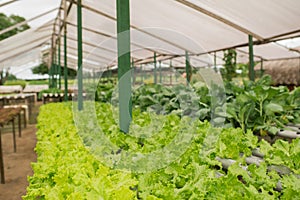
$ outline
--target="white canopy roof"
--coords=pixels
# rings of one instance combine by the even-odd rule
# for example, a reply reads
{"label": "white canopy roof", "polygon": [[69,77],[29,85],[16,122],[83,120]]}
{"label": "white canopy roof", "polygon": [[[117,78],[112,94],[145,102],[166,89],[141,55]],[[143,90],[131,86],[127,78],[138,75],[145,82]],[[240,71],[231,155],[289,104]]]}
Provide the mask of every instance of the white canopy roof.
{"label": "white canopy roof", "polygon": [[[230,48],[237,48],[239,61],[247,62],[248,42],[248,34],[253,35],[255,44],[254,51],[257,60],[261,58],[268,60],[283,58],[299,57],[299,53],[274,43],[268,43],[281,38],[300,36],[300,0],[267,0],[263,1],[257,0],[155,0],[130,0],[131,24],[131,55],[136,63],[152,62],[154,53],[157,52],[157,59],[165,62],[172,57],[174,66],[184,64],[185,51],[189,52],[192,65],[198,66],[207,66],[213,64],[213,57],[210,53],[217,52],[217,63],[222,65],[222,50]],[[116,1],[108,0],[97,1],[87,0],[82,0],[83,26],[83,55],[85,68],[101,69],[116,65],[117,60],[116,23]],[[61,35],[61,49],[63,49],[63,30],[59,31],[62,24],[64,11],[57,8],[55,26],[53,26],[53,18],[42,19],[48,15],[43,13],[49,13],[53,8],[64,7],[58,0],[54,6],[42,7],[41,3],[33,4],[34,0],[22,0],[2,6],[0,10],[23,6],[31,4],[30,18],[39,15],[43,15],[38,19],[44,22],[36,25],[37,27],[24,32],[0,42],[0,68],[7,67],[9,61],[23,54],[27,54],[32,49],[37,49],[46,43],[51,43],[52,36],[56,38]],[[76,1],[67,0],[67,7],[69,11],[67,19],[68,41],[68,66],[76,69],[77,65],[77,16]],[[36,51],[32,51],[32,55],[36,55]],[[63,50],[60,55],[63,56]]]}

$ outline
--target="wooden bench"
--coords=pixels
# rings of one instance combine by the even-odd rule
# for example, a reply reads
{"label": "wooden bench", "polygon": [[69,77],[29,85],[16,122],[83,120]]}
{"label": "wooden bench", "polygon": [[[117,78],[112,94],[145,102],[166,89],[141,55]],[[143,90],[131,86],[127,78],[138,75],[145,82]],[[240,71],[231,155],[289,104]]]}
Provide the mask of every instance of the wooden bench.
{"label": "wooden bench", "polygon": [[7,94],[16,93],[20,93],[24,90],[23,89],[21,85],[15,85],[9,86],[1,85],[0,88],[0,94]]}
{"label": "wooden bench", "polygon": [[0,108],[0,165],[1,183],[3,184],[5,183],[4,172],[3,152],[2,149],[2,139],[1,128],[2,128],[9,123],[12,122],[13,141],[14,151],[15,153],[16,151],[16,141],[15,124],[15,120],[16,116],[18,119],[19,137],[21,137],[21,116],[22,108],[20,107],[16,107],[18,108]]}
{"label": "wooden bench", "polygon": [[49,86],[47,85],[26,85],[26,86],[23,91],[23,93],[38,93],[42,91],[43,90],[49,89]]}
{"label": "wooden bench", "polygon": [[38,93],[44,90],[50,89],[49,88],[49,86],[47,85],[26,85],[26,86],[23,91],[23,93],[34,93],[35,95],[35,101],[39,100],[37,99],[38,97]]}
{"label": "wooden bench", "polygon": [[14,94],[16,95],[12,95],[0,96],[0,107],[16,105],[22,106],[20,105],[26,105],[28,108],[28,117],[30,117],[32,113],[32,109],[34,105],[35,101],[35,94]]}

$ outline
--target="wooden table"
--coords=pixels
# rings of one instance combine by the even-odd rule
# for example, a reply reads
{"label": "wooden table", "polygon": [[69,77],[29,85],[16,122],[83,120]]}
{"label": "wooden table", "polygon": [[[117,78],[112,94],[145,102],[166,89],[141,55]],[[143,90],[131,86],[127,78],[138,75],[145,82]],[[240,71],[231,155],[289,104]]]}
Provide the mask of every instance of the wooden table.
{"label": "wooden table", "polygon": [[16,107],[18,108],[0,108],[0,168],[1,180],[1,184],[5,184],[4,171],[3,153],[2,148],[2,139],[1,128],[3,128],[3,126],[11,122],[12,122],[13,141],[14,151],[15,153],[16,151],[16,143],[15,124],[15,120],[16,116],[18,119],[19,137],[21,137],[21,113],[23,109],[20,107]]}
{"label": "wooden table", "polygon": [[14,105],[27,105],[28,107],[28,111],[29,117],[30,117],[32,113],[32,109],[34,105],[35,101],[35,94],[17,94],[13,95],[10,95],[0,96],[0,107],[6,106],[9,105],[9,106]]}

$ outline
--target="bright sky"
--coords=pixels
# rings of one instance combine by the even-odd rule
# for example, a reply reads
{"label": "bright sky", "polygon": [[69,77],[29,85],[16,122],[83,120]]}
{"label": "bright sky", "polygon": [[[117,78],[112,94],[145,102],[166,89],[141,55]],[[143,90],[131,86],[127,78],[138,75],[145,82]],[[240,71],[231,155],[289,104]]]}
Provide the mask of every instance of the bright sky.
{"label": "bright sky", "polygon": [[278,41],[278,43],[286,46],[289,48],[293,48],[298,47],[300,46],[300,38],[298,37],[299,38],[294,38],[286,40],[280,41]]}
{"label": "bright sky", "polygon": [[[5,15],[10,15],[12,14],[21,16],[28,20],[32,18],[41,14],[59,7],[60,5],[61,0],[19,0],[5,6],[0,7],[0,12],[7,14]],[[35,78],[42,78],[41,76],[37,75],[33,75],[31,69],[29,69],[33,66],[35,66],[39,63],[36,62],[32,63],[27,63],[26,65],[15,67],[12,66],[10,69],[10,73],[15,74],[18,78],[23,79],[30,77],[34,79]],[[34,28],[38,27],[47,22],[53,19],[57,16],[57,11],[54,11],[50,13],[28,23],[32,28]],[[8,2],[8,0],[0,0],[0,5],[6,2]]]}
{"label": "bright sky", "polygon": [[[19,0],[4,6],[0,7],[0,12],[4,13],[7,15],[16,14],[14,15],[19,15],[26,18],[27,19],[29,19],[38,15],[46,12],[55,8],[59,8],[61,0]],[[45,23],[50,20],[55,18],[57,15],[57,11],[55,11],[31,22],[28,24],[32,27],[37,27],[42,24]],[[7,2],[9,0],[0,0],[0,4]]]}

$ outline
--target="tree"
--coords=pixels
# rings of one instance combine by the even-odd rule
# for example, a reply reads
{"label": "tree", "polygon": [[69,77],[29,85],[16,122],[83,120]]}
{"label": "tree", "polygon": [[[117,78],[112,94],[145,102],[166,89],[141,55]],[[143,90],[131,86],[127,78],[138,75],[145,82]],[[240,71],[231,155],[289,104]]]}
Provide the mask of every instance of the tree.
{"label": "tree", "polygon": [[[25,18],[15,15],[6,16],[4,13],[0,13],[0,31],[10,27],[21,22],[25,21]],[[5,39],[9,37],[25,30],[29,29],[31,27],[27,24],[25,24],[23,25],[5,33],[0,35],[0,41]],[[10,76],[8,72],[4,73],[4,71],[2,70],[0,70],[0,85],[2,85],[4,84],[6,80],[10,78]]]}
{"label": "tree", "polygon": [[[0,30],[3,30],[21,22],[25,21],[25,18],[20,16],[14,15],[7,16],[3,13],[0,13]],[[30,27],[27,23],[23,25],[5,33],[0,35],[0,41],[18,33],[26,30],[30,28]]]}
{"label": "tree", "polygon": [[46,63],[41,63],[41,64],[33,68],[32,69],[33,74],[42,74],[40,75],[48,74],[48,67]]}
{"label": "tree", "polygon": [[[33,74],[39,74],[43,75],[45,74],[49,74],[49,70],[47,64],[45,63],[41,63],[41,64],[33,68],[32,69]],[[77,75],[77,71],[73,69],[70,69],[69,67],[68,72],[68,77],[71,78],[75,78]],[[62,77],[64,72],[64,68],[62,65],[61,67],[61,71]]]}
{"label": "tree", "polygon": [[8,77],[8,72],[5,73],[4,71],[0,71],[0,85],[3,85],[7,79]]}

